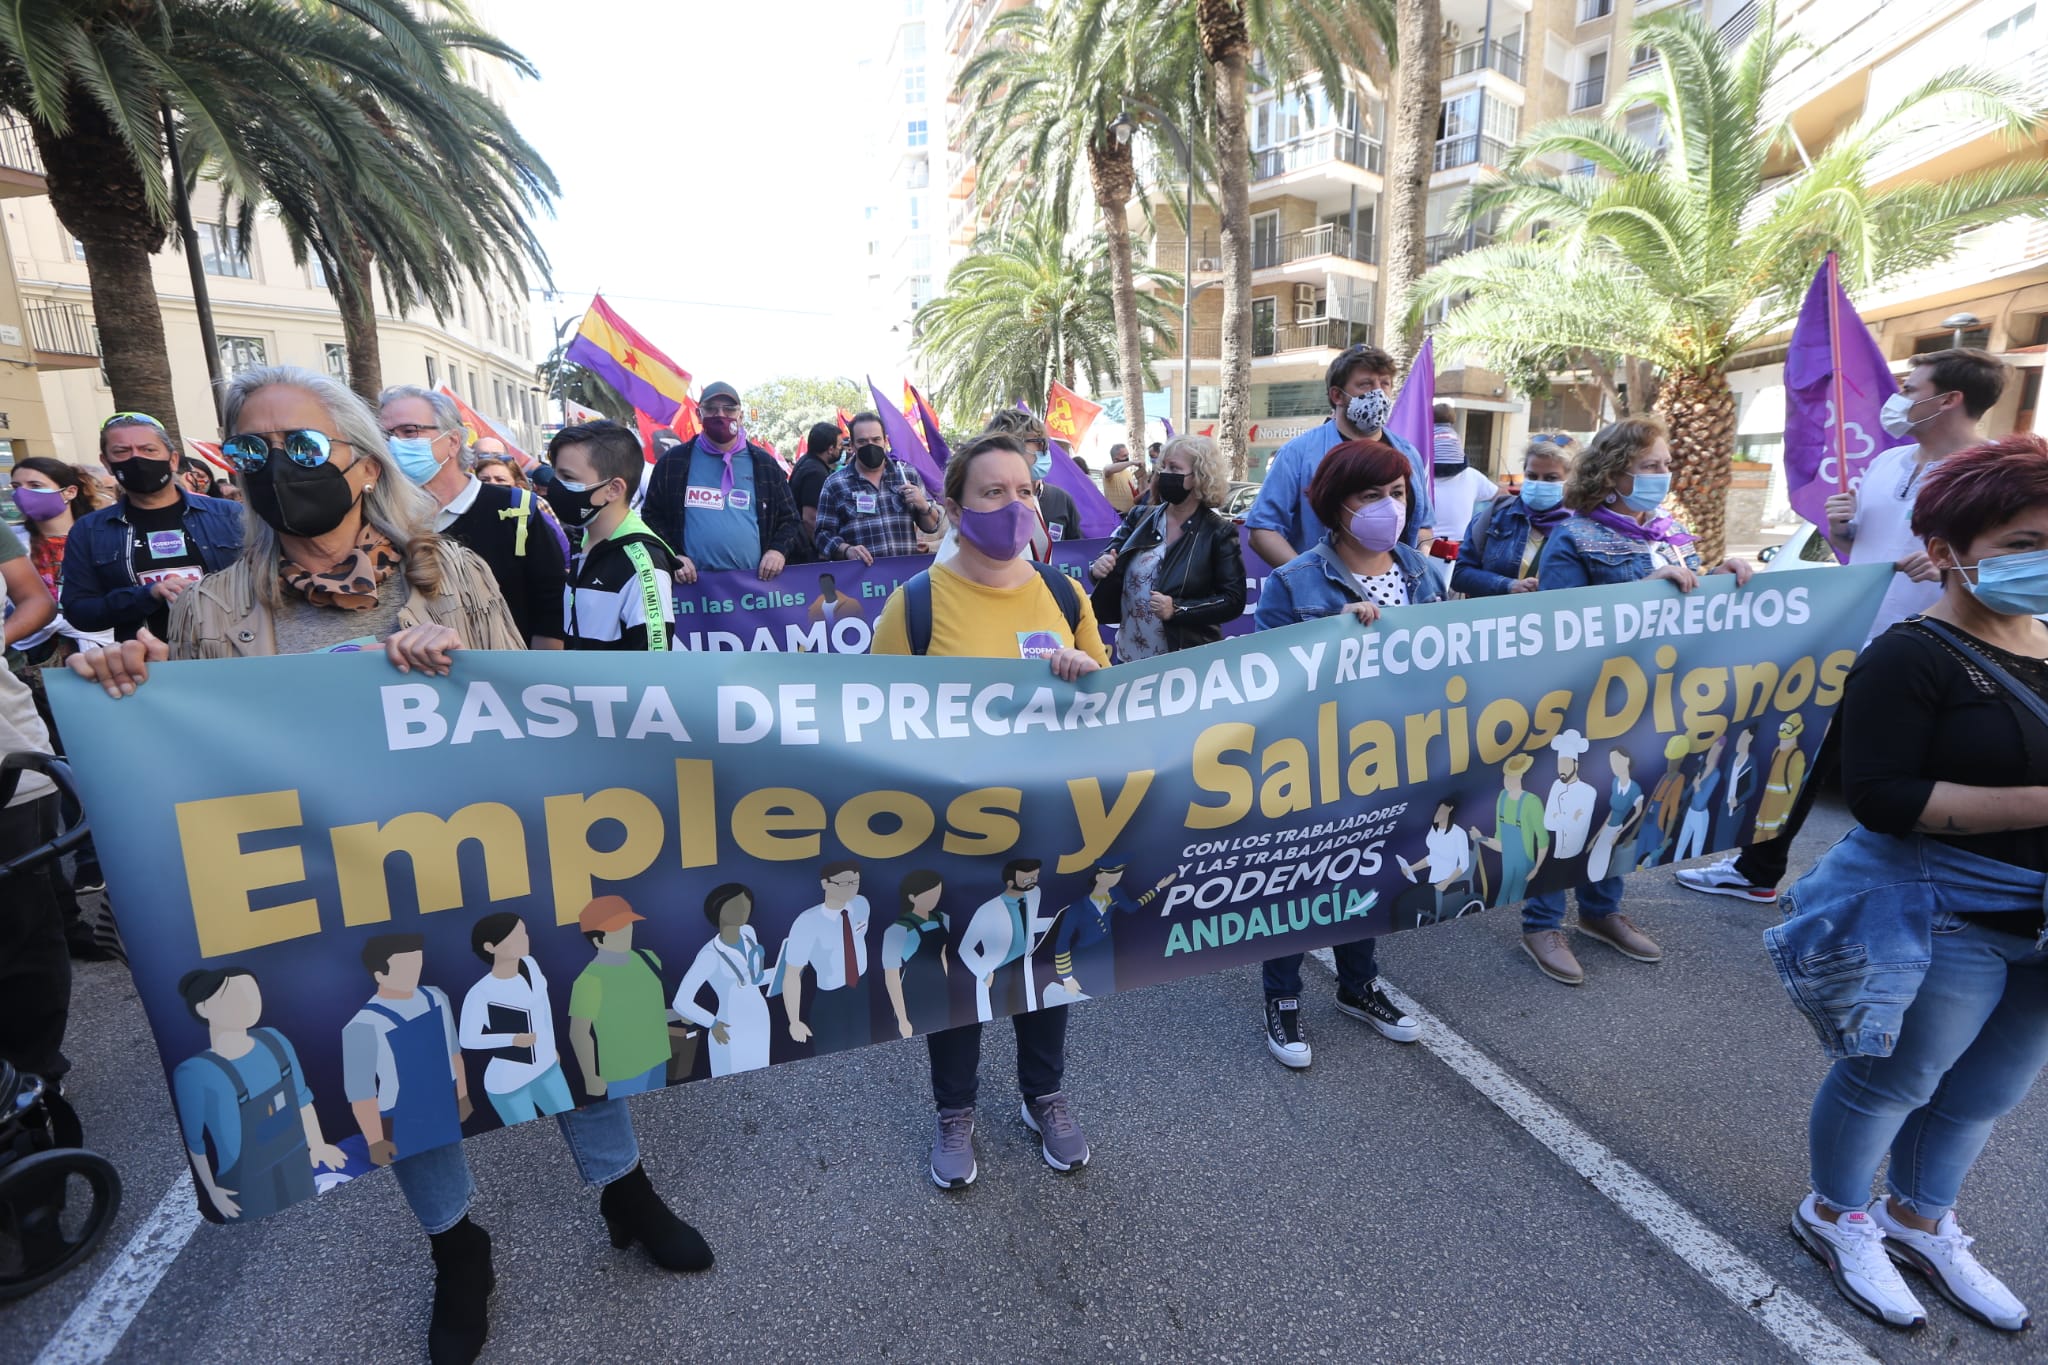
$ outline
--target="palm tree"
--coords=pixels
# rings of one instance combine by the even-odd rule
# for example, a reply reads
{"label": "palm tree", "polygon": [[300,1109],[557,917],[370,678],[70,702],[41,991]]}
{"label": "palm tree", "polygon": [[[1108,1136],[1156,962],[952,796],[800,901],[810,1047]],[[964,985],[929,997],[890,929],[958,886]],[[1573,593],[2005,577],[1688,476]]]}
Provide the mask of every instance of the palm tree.
{"label": "palm tree", "polygon": [[1148,366],[1136,290],[1128,210],[1139,183],[1133,132],[1163,115],[1182,127],[1189,125],[1199,60],[1191,45],[1161,45],[1152,41],[1158,15],[1150,6],[1130,0],[1076,0],[1049,10],[1028,7],[1002,15],[990,25],[988,46],[963,69],[956,85],[970,106],[968,153],[983,168],[1016,168],[1037,184],[1056,226],[1070,227],[1077,171],[1084,169],[1107,241],[1118,367],[1127,413],[1142,413]]}
{"label": "palm tree", "polygon": [[1387,148],[1389,200],[1385,251],[1382,268],[1389,323],[1388,348],[1404,372],[1420,341],[1420,327],[1409,306],[1417,283],[1424,271],[1429,183],[1434,167],[1441,102],[1441,61],[1442,16],[1439,0],[1395,0],[1397,40],[1392,97],[1393,125]]}
{"label": "palm tree", "polygon": [[[1116,317],[1111,301],[1113,272],[1107,235],[1098,231],[1075,239],[1048,206],[1042,205],[979,237],[972,252],[950,270],[944,291],[914,317],[919,352],[934,373],[933,399],[950,420],[971,421],[1020,399],[1037,402],[1055,380],[1074,387],[1083,377],[1099,388],[1117,368]],[[1133,293],[1142,336],[1155,338],[1172,323],[1165,305],[1151,292]],[[1134,265],[1133,270],[1151,284],[1171,281],[1167,273]]]}
{"label": "palm tree", "polygon": [[[1844,281],[1865,291],[1954,256],[1959,232],[2023,215],[2048,216],[2048,157],[2021,159],[1927,183],[1872,189],[1869,164],[1889,138],[1956,119],[1989,119],[2017,141],[2037,122],[2017,82],[1988,72],[1958,69],[1937,74],[1887,108],[1873,108],[1844,130],[1802,170],[1777,182],[1765,179],[1769,158],[1790,136],[1786,126],[1765,114],[1766,93],[1798,41],[1779,31],[1768,8],[1741,50],[1730,53],[1710,24],[1686,8],[1639,19],[1633,39],[1655,50],[1662,62],[1620,92],[1608,117],[1564,118],[1536,130],[1518,143],[1505,170],[1477,186],[1462,209],[1468,216],[1499,212],[1503,234],[1532,229],[1529,240],[1506,241],[1453,258],[1424,276],[1413,307],[1464,297],[1437,332],[1445,347],[1476,349],[1503,372],[1526,374],[1572,354],[1599,357],[1609,365],[1645,360],[1662,372],[1654,410],[1670,425],[1677,496],[1710,562],[1722,552],[1736,408],[1725,370],[1738,353],[1791,324],[1808,281],[1828,250],[1838,251]],[[1619,112],[1642,103],[1658,110],[1665,135],[1653,143],[1626,131]],[[1553,157],[1583,158],[1595,174],[1558,176],[1537,163]]]}
{"label": "palm tree", "polygon": [[[442,6],[457,17],[441,25],[420,18],[410,0],[175,0],[114,4],[101,0],[0,0],[0,104],[25,118],[43,161],[51,203],[60,221],[83,247],[115,406],[153,412],[177,430],[170,364],[149,261],[165,240],[172,202],[164,170],[163,109],[175,112],[182,147],[208,164],[231,196],[259,198],[265,182],[249,149],[256,108],[308,147],[323,147],[341,165],[363,152],[364,99],[388,112],[393,126],[406,129],[464,115],[462,87],[447,44],[459,32],[462,45],[517,61],[517,54],[464,25],[459,5]],[[433,165],[433,173],[456,183],[478,167],[474,156]],[[412,193],[411,185],[386,184],[385,197]]]}
{"label": "palm tree", "polygon": [[[1192,7],[1196,39],[1209,66],[1215,99],[1211,135],[1218,170],[1223,278],[1222,377],[1218,432],[1235,468],[1244,468],[1250,415],[1251,315],[1250,151],[1247,132],[1251,61],[1255,53],[1283,82],[1306,70],[1317,74],[1334,101],[1343,98],[1345,64],[1375,61],[1376,52],[1392,53],[1397,45],[1392,0],[1197,0]],[[1190,7],[1171,2],[1170,9],[1185,14]]]}

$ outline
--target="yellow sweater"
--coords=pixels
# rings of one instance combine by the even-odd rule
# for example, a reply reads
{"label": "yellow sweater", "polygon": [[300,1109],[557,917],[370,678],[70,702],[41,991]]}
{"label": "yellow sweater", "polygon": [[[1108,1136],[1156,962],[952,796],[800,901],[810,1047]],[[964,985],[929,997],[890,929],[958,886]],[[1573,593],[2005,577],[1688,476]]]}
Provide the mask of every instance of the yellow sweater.
{"label": "yellow sweater", "polygon": [[[1030,581],[1015,588],[993,588],[976,583],[938,563],[931,570],[933,623],[928,655],[999,658],[1044,658],[1049,643],[1079,649],[1104,666],[1109,663],[1086,592],[1073,585],[1080,602],[1079,631],[1069,631],[1064,613],[1045,583],[1034,573]],[[888,599],[876,624],[871,653],[901,655],[910,654],[904,589],[898,588]]]}

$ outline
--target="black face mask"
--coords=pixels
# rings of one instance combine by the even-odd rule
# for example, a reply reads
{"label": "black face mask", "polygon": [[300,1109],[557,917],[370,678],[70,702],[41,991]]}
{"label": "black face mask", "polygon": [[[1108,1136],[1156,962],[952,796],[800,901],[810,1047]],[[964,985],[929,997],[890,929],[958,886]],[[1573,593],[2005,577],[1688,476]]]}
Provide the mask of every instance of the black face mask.
{"label": "black face mask", "polygon": [[140,456],[131,456],[123,461],[110,464],[111,473],[119,485],[127,492],[146,496],[161,491],[171,482],[173,471],[171,462],[167,459],[159,459]]}
{"label": "black face mask", "polygon": [[1433,464],[1433,472],[1436,477],[1449,477],[1454,476],[1468,467],[1468,461],[1444,462],[1440,461]]}
{"label": "black face mask", "polygon": [[1187,495],[1187,476],[1178,472],[1163,472],[1155,475],[1153,482],[1156,495],[1159,501],[1166,505],[1178,505]]}
{"label": "black face mask", "polygon": [[601,508],[593,503],[592,498],[600,485],[580,490],[571,490],[559,479],[546,488],[544,496],[549,506],[563,524],[581,527],[587,524]]}
{"label": "black face mask", "polygon": [[858,447],[857,458],[862,466],[870,470],[882,468],[887,459],[887,452],[881,445],[870,443]]}
{"label": "black face mask", "polygon": [[278,533],[306,538],[318,537],[339,528],[361,496],[348,482],[346,471],[329,461],[307,469],[275,450],[263,470],[243,475],[250,508]]}

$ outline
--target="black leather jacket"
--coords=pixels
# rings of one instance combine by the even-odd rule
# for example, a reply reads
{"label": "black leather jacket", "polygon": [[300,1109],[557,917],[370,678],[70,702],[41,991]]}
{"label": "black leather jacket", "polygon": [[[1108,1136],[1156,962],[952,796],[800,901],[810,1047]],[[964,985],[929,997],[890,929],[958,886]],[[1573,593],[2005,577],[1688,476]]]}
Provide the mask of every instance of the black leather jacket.
{"label": "black leather jacket", "polygon": [[[1223,626],[1242,614],[1248,597],[1238,528],[1214,509],[1204,507],[1188,519],[1179,538],[1165,551],[1155,588],[1175,601],[1175,613],[1162,624],[1170,647],[1175,651],[1220,641]],[[1111,624],[1121,622],[1126,568],[1134,556],[1156,546],[1163,537],[1164,507],[1142,506],[1132,509],[1109,544],[1118,554],[1112,571],[1092,590],[1091,601],[1097,620]]]}

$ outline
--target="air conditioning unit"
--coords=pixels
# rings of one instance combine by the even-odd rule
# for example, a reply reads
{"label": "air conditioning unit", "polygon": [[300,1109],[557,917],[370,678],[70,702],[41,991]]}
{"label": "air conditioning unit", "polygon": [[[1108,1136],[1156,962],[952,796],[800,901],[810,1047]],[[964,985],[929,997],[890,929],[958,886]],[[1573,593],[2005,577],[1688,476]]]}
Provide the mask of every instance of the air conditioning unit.
{"label": "air conditioning unit", "polygon": [[1318,305],[1314,302],[1306,302],[1296,301],[1294,319],[1297,324],[1308,324],[1321,320],[1321,315]]}
{"label": "air conditioning unit", "polygon": [[1211,257],[1196,258],[1195,265],[1195,273],[1220,273],[1220,259]]}
{"label": "air conditioning unit", "polygon": [[1317,299],[1317,290],[1315,285],[1308,283],[1298,283],[1293,286],[1293,298],[1298,310],[1305,305],[1313,307]]}

